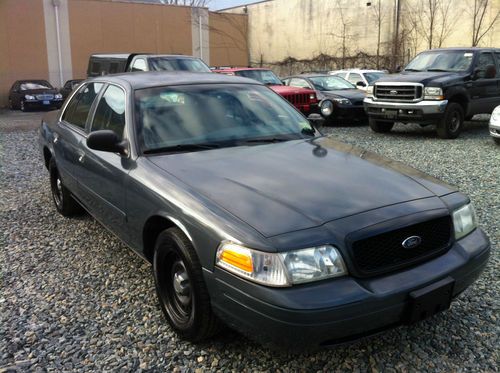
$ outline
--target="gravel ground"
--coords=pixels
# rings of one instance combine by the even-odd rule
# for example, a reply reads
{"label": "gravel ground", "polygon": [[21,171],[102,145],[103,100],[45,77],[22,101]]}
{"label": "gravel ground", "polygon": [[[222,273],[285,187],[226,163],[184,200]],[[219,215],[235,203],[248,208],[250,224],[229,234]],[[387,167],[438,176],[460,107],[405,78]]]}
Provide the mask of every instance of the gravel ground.
{"label": "gravel ground", "polygon": [[475,202],[482,225],[492,239],[493,253],[488,268],[480,279],[454,302],[450,311],[413,326],[400,328],[357,342],[305,355],[290,355],[271,352],[235,333],[229,332],[208,343],[193,345],[179,340],[168,327],[157,304],[149,265],[133,254],[89,216],[68,220],[56,213],[50,198],[48,177],[38,154],[36,125],[39,121],[39,114],[0,113],[0,371],[171,371],[190,372],[215,371],[360,371],[385,372],[404,371],[499,371],[499,271],[500,150],[489,137],[484,122],[468,123],[468,129],[459,140],[440,141],[432,131],[415,126],[397,126],[390,135],[375,135],[364,126],[330,128],[325,131],[347,142],[362,146],[406,163],[459,186]]}

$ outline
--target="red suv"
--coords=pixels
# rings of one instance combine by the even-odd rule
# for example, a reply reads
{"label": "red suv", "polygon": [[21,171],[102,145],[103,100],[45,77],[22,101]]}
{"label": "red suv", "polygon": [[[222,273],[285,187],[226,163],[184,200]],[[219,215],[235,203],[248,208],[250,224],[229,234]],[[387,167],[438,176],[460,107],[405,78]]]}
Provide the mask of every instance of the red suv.
{"label": "red suv", "polygon": [[269,86],[274,91],[286,99],[307,116],[312,113],[319,113],[318,104],[319,101],[314,90],[294,87],[284,85],[281,81],[271,70],[263,68],[230,67],[232,68],[217,68],[213,70],[213,72],[244,77],[256,80]]}

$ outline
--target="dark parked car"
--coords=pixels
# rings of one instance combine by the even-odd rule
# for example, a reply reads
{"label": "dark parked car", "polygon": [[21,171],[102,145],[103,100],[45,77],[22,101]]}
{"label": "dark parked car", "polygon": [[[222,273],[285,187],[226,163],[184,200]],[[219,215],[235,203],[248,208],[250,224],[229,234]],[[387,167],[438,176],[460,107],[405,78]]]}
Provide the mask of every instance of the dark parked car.
{"label": "dark parked car", "polygon": [[50,83],[45,80],[19,80],[13,84],[9,92],[9,106],[11,110],[19,109],[25,111],[32,109],[48,108],[52,109],[61,107],[63,100],[62,95]]}
{"label": "dark parked car", "polygon": [[256,80],[266,85],[287,100],[305,115],[315,114],[319,111],[318,102],[318,98],[313,89],[304,90],[286,86],[274,73],[272,70],[263,68],[235,67],[231,67],[227,68],[217,68],[211,71],[223,74],[248,78]]}
{"label": "dark parked car", "polygon": [[363,106],[363,101],[366,94],[351,83],[340,77],[330,75],[314,74],[301,74],[303,75],[291,76],[283,79],[284,83],[289,86],[311,89],[315,90],[319,99],[321,100],[320,105],[321,112],[326,119],[326,124],[330,124],[342,122],[366,122],[366,116]]}
{"label": "dark parked car", "polygon": [[150,54],[133,53],[131,54],[94,54],[90,56],[87,73],[87,77],[92,77],[125,72],[152,71],[180,71],[203,72],[211,72],[210,68],[199,58],[191,56],[182,55]]}
{"label": "dark parked car", "polygon": [[84,80],[82,79],[72,79],[74,80],[69,80],[65,82],[64,86],[60,89],[60,92],[62,96],[63,100],[65,100],[73,90],[75,88]]}
{"label": "dark parked car", "polygon": [[449,308],[451,300],[473,283],[487,263],[490,249],[488,238],[478,226],[471,200],[454,188],[409,167],[320,134],[299,112],[261,83],[248,79],[215,74],[174,73],[125,74],[91,79],[69,97],[61,111],[44,117],[40,130],[40,143],[56,209],[66,217],[84,208],[152,265],[160,305],[174,331],[187,340],[197,341],[214,335],[221,321],[264,342],[273,342],[279,346],[302,349],[309,345],[325,345],[423,319]]}
{"label": "dark parked car", "polygon": [[395,122],[404,123],[418,123],[423,126],[435,125],[439,137],[449,139],[458,137],[463,128],[464,120],[469,120],[476,114],[486,113],[490,114],[500,102],[500,49],[486,48],[445,48],[426,51],[419,54],[409,63],[401,73],[382,77],[367,89],[367,96],[365,100],[365,108],[369,117],[369,125],[374,132],[384,133],[391,131]]}

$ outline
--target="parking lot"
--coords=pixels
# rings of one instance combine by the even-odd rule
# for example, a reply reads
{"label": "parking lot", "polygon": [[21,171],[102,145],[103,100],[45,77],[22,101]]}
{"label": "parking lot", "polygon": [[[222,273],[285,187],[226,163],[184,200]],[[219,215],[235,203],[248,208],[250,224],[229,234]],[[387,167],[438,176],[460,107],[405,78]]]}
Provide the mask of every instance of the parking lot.
{"label": "parking lot", "polygon": [[404,371],[498,371],[500,326],[498,282],[500,230],[500,149],[490,138],[484,116],[466,123],[466,129],[458,140],[441,140],[431,128],[399,125],[388,135],[373,134],[366,126],[337,126],[324,129],[324,133],[351,144],[361,146],[419,169],[455,185],[470,196],[476,207],[481,224],[492,241],[492,258],[483,276],[455,301],[449,311],[413,326],[403,327],[352,343],[301,355],[289,355],[268,350],[238,334],[228,331],[213,341],[195,345],[179,340],[169,328],[158,306],[149,265],[131,252],[118,240],[88,215],[69,220],[57,214],[52,204],[47,173],[40,158],[37,141],[37,128],[42,114],[2,111],[0,115],[0,253],[0,371],[107,371],[111,370],[174,371],[188,372],[213,370],[241,372],[259,371],[362,371],[383,372]]}

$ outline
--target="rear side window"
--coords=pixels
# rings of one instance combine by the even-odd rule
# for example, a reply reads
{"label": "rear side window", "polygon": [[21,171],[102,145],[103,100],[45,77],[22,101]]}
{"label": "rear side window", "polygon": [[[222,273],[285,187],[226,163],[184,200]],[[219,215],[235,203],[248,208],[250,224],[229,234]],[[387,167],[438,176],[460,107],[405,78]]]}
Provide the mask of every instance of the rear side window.
{"label": "rear side window", "polygon": [[347,75],[347,74],[346,72],[343,72],[339,73],[335,73],[334,75],[338,76],[345,79]]}
{"label": "rear side window", "polygon": [[146,65],[146,63],[144,59],[139,59],[135,60],[133,65],[132,67],[132,71],[145,71],[147,70]]}
{"label": "rear side window", "polygon": [[67,122],[83,129],[85,128],[86,121],[93,102],[104,85],[101,83],[91,83],[81,87],[79,91],[74,95],[68,104],[63,114],[62,119]]}
{"label": "rear side window", "polygon": [[104,130],[113,130],[121,139],[123,136],[125,125],[125,94],[123,90],[118,87],[110,84],[99,101],[93,120],[91,128],[91,131]]}

